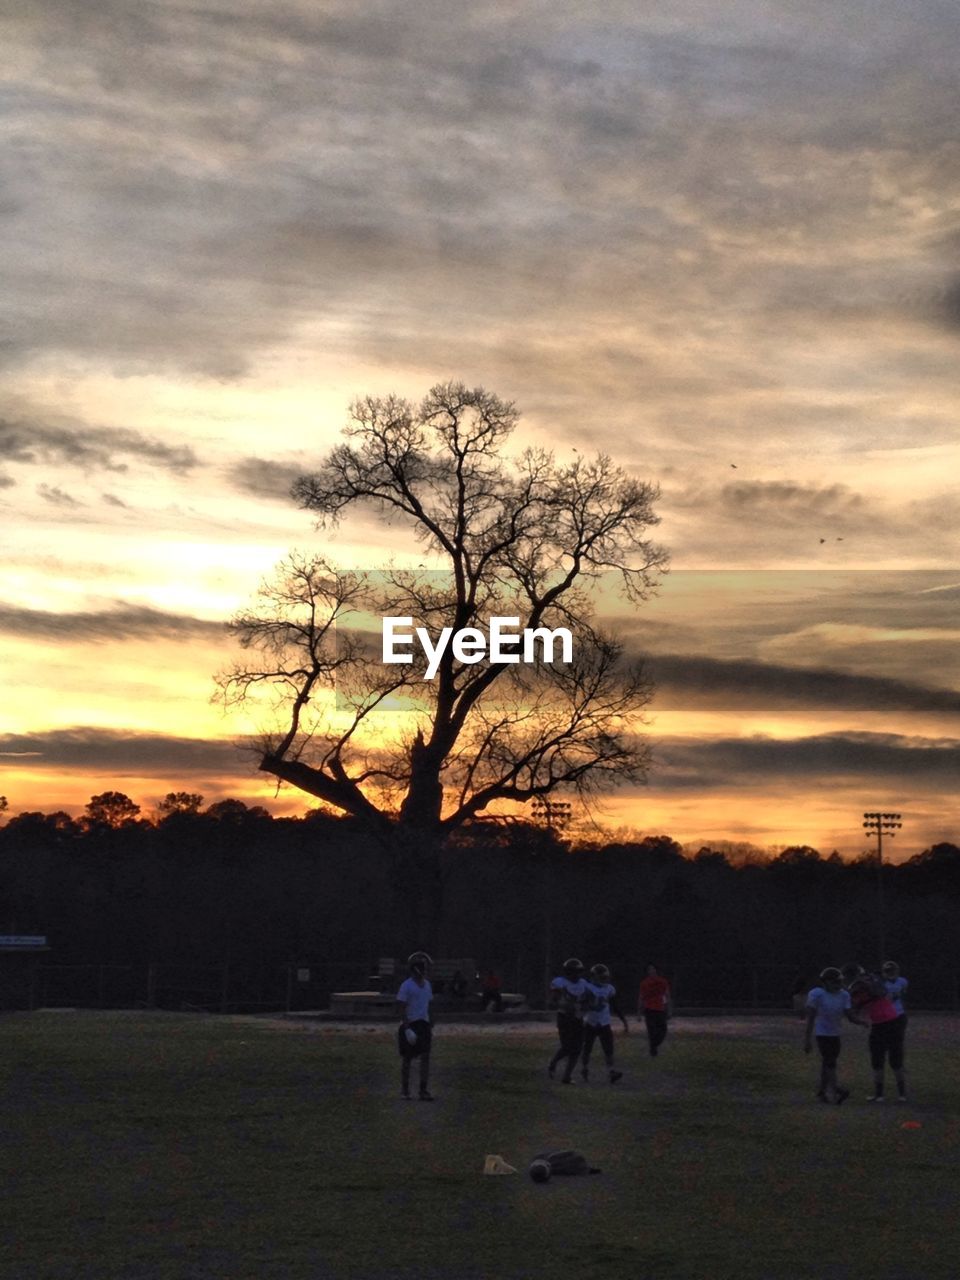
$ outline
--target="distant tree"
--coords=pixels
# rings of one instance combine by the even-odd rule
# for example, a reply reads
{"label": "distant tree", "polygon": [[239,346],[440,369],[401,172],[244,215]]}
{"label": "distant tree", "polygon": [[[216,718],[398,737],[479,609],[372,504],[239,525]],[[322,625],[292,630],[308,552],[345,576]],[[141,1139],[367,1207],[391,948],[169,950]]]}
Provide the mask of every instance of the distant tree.
{"label": "distant tree", "polygon": [[10,819],[7,824],[5,830],[9,838],[29,840],[42,834],[45,838],[49,836],[56,838],[64,836],[75,837],[83,828],[69,815],[62,811],[56,811],[50,814],[38,812],[21,812]]}
{"label": "distant tree", "polygon": [[653,859],[663,862],[671,862],[683,859],[682,846],[674,839],[666,835],[649,835],[643,837],[635,846],[637,851]]}
{"label": "distant tree", "polygon": [[3,816],[6,812],[8,808],[8,801],[6,796],[0,796],[0,824],[2,824]]}
{"label": "distant tree", "polygon": [[806,868],[821,862],[821,855],[817,849],[807,846],[793,846],[785,849],[776,856],[770,863],[771,868]]}
{"label": "distant tree", "polygon": [[85,807],[84,819],[88,825],[119,828],[135,821],[140,813],[140,807],[125,794],[115,791],[108,791],[98,795],[94,795]]}
{"label": "distant tree", "polygon": [[252,820],[271,819],[271,813],[261,806],[248,806],[243,802],[234,798],[227,798],[210,805],[205,812],[207,816],[216,820],[221,823],[238,825]]}
{"label": "distant tree", "polygon": [[928,892],[940,892],[952,897],[960,897],[960,847],[950,842],[940,842],[909,859],[899,870],[907,883]]}
{"label": "distant tree", "polygon": [[709,866],[730,869],[730,864],[725,854],[721,851],[715,850],[707,846],[702,846],[693,857],[694,863],[701,867]]}
{"label": "distant tree", "polygon": [[[519,418],[514,406],[483,390],[452,383],[434,387],[418,408],[394,396],[358,400],[352,407],[352,426],[316,472],[297,481],[294,497],[325,526],[356,507],[412,532],[437,569],[338,574],[319,556],[293,554],[261,592],[255,607],[236,616],[231,627],[250,657],[219,678],[226,703],[254,700],[264,690],[282,711],[263,739],[259,769],[363,821],[389,849],[398,880],[411,888],[410,923],[426,944],[437,930],[441,894],[440,852],[450,833],[501,801],[526,802],[559,790],[585,795],[646,776],[649,750],[637,731],[652,690],[639,664],[626,662],[620,644],[600,629],[586,588],[604,573],[615,572],[629,601],[645,600],[665,563],[665,553],[645,537],[655,522],[656,487],[628,476],[603,455],[562,464],[540,448],[508,456],[504,450]],[[383,665],[348,625],[362,615],[411,617],[435,635],[442,628],[483,628],[492,615],[519,619],[519,629],[568,627],[576,638],[573,661],[514,665],[459,661],[448,644],[432,681],[424,679],[424,661],[402,666]],[[372,736],[368,729],[388,699],[406,711]]]}
{"label": "distant tree", "polygon": [[940,842],[916,855],[909,860],[909,865],[918,866],[940,866],[952,869],[960,866],[960,847],[950,842]]}
{"label": "distant tree", "polygon": [[161,818],[165,818],[174,814],[183,813],[197,814],[202,806],[203,798],[202,794],[182,791],[168,793],[158,804],[157,811]]}

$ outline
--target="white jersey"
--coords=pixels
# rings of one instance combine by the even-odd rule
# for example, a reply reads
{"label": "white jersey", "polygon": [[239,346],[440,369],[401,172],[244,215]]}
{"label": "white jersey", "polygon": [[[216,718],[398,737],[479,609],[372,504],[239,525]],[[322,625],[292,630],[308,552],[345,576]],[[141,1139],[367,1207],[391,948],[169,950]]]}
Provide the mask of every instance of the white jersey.
{"label": "white jersey", "polygon": [[553,979],[551,983],[551,990],[560,992],[559,1012],[577,1017],[582,1018],[586,1009],[590,1007],[593,997],[591,984],[581,977],[574,982],[562,975]]}
{"label": "white jersey", "polygon": [[430,982],[425,979],[422,985],[410,977],[401,984],[396,997],[397,1001],[405,1005],[405,1016],[408,1021],[412,1022],[420,1020],[429,1021],[429,1009],[432,998],[432,988]]}
{"label": "white jersey", "polygon": [[839,1037],[845,1012],[851,1009],[851,995],[845,988],[837,992],[830,992],[819,986],[811,989],[807,996],[806,1007],[815,1011],[814,1033],[818,1036]]}
{"label": "white jersey", "polygon": [[885,979],[884,984],[890,999],[899,1017],[905,1013],[903,998],[908,986],[908,980],[902,976],[891,979]]}
{"label": "white jersey", "polygon": [[590,983],[594,1003],[593,1007],[585,1015],[585,1022],[594,1026],[611,1026],[611,1018],[610,1001],[616,994],[616,988],[610,984],[598,984]]}

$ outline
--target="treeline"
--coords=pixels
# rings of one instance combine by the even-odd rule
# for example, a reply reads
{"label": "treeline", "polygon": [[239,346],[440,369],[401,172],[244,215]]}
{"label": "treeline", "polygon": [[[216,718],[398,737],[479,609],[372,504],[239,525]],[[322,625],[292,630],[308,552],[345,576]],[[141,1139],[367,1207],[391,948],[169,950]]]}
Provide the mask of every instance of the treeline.
{"label": "treeline", "polygon": [[[724,853],[705,848],[691,858],[667,835],[604,843],[568,843],[550,829],[522,824],[479,824],[462,832],[445,854],[442,952],[497,966],[511,984],[539,999],[545,972],[570,954],[610,963],[629,999],[645,962],[652,959],[675,978],[681,1000],[701,1004],[782,1004],[826,963],[879,961],[881,911],[887,953],[903,964],[918,1003],[955,1007],[960,969],[960,847],[943,842],[902,863],[882,868],[869,858],[849,863],[805,847],[788,849],[770,860],[733,863]],[[122,793],[103,793],[79,819],[62,813],[22,813],[0,826],[0,932],[47,935],[51,962],[62,965],[220,964],[226,960],[248,968],[355,961],[363,968],[383,955],[405,955],[418,944],[403,928],[397,874],[381,848],[351,822],[319,811],[300,818],[273,818],[266,810],[229,799],[203,809],[201,797],[183,793],[169,796],[153,819],[145,821]]]}

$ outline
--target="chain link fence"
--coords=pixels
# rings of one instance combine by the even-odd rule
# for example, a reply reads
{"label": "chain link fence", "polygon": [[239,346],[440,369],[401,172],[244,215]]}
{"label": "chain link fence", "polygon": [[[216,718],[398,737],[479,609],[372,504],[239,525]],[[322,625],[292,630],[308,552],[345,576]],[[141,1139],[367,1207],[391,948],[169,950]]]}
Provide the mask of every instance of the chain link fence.
{"label": "chain link fence", "polygon": [[41,1007],[119,1008],[147,1008],[215,1012],[290,1012],[320,1010],[329,1006],[331,992],[344,989],[366,989],[370,978],[370,962],[307,961],[258,965],[226,961],[219,964],[196,965],[160,962],[137,966],[95,964],[39,966],[34,1002]]}
{"label": "chain link fence", "polygon": [[[160,962],[144,965],[89,964],[40,966],[33,984],[32,1007],[151,1008],[229,1013],[234,1012],[307,1012],[328,1009],[332,992],[377,989],[377,961],[336,961],[310,959],[297,962],[256,964],[226,961],[202,965]],[[783,965],[756,966],[744,965],[700,966],[690,965],[667,971],[675,1007],[682,1009],[791,1010],[816,981],[816,973],[801,974],[795,967]],[[907,971],[909,983],[909,1008],[960,1011],[960,974],[949,969]],[[538,970],[518,963],[496,967],[505,990],[524,992],[531,1007],[543,1007],[545,995]],[[642,966],[619,965],[612,976],[625,1012],[633,1013]]]}

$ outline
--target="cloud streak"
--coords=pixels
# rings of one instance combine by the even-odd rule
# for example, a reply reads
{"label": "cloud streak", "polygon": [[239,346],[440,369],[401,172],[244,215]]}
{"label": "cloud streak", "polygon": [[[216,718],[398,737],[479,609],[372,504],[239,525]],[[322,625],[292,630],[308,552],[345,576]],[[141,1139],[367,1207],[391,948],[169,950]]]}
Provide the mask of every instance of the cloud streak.
{"label": "cloud streak", "polygon": [[92,643],[111,641],[225,639],[225,624],[189,616],[168,613],[145,606],[137,606],[119,602],[116,607],[107,610],[64,612],[59,613],[0,604],[0,632],[12,636],[53,642]]}
{"label": "cloud streak", "polygon": [[238,491],[259,498],[290,501],[292,485],[309,469],[303,465],[281,463],[267,459],[251,456],[240,460],[230,468],[228,475],[231,483]]}
{"label": "cloud streak", "polygon": [[53,506],[63,509],[74,509],[84,505],[75,498],[58,487],[41,484],[37,486],[37,494],[46,502]]}
{"label": "cloud streak", "polygon": [[181,475],[197,466],[198,460],[192,448],[184,445],[174,446],[149,438],[136,431],[116,428],[99,428],[80,425],[57,425],[35,420],[8,420],[0,420],[0,458],[9,464],[44,466],[56,464],[85,469],[97,468],[121,473],[129,470],[131,460],[144,462]]}
{"label": "cloud streak", "polygon": [[942,790],[960,771],[960,739],[927,740],[892,734],[837,733],[786,740],[764,736],[700,740],[679,738],[656,739],[655,746],[656,770],[653,781],[658,790],[745,790],[752,786],[781,782],[793,784],[801,779],[807,782],[837,783],[862,780],[866,785],[881,778],[902,792],[905,787]]}
{"label": "cloud streak", "polygon": [[655,655],[647,664],[658,690],[672,706],[719,706],[732,710],[743,707],[826,709],[873,710],[879,707],[890,712],[929,713],[960,716],[960,693],[950,689],[829,669],[806,669],[770,663],[719,660],[696,655]]}
{"label": "cloud streak", "polygon": [[43,766],[49,768],[96,773],[115,769],[120,774],[190,775],[199,771],[242,774],[242,762],[236,745],[230,742],[86,727],[76,727],[33,734],[0,734],[0,755],[8,761],[8,768]]}

